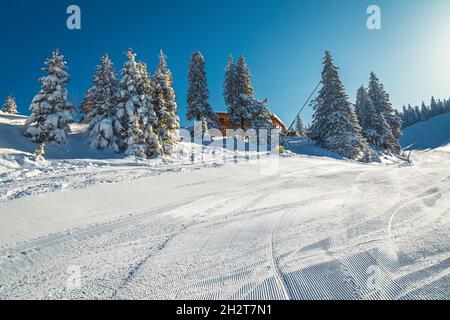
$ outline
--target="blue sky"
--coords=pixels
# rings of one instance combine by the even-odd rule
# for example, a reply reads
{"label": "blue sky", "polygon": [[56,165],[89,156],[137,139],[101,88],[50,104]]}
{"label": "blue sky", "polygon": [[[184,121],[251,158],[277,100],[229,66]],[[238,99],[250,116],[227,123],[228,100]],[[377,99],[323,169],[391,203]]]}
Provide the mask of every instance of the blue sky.
{"label": "blue sky", "polygon": [[[392,102],[398,109],[404,104],[418,104],[434,95],[440,98],[450,98],[450,0],[388,0],[384,1],[342,0],[136,0],[121,1],[91,0],[42,0],[38,1],[20,0],[1,2],[0,61],[0,101],[10,94],[16,96],[21,113],[27,114],[30,101],[40,88],[37,80],[42,74],[43,62],[54,48],[60,48],[66,57],[72,79],[68,87],[72,99],[81,100],[85,91],[89,88],[92,75],[101,55],[108,51],[119,71],[125,59],[124,52],[132,46],[138,54],[138,58],[147,62],[152,73],[156,65],[159,50],[163,49],[169,58],[169,65],[173,73],[182,122],[187,125],[185,114],[188,64],[193,51],[200,50],[205,57],[212,105],[217,112],[225,109],[222,94],[224,70],[229,55],[244,54],[253,75],[253,83],[257,98],[269,98],[271,109],[287,123],[291,122],[297,111],[320,79],[322,57],[325,50],[330,50],[341,70],[342,79],[352,102],[359,86],[367,83],[370,71],[375,71],[390,94]],[[82,13],[82,31],[71,31],[66,28],[66,8],[71,4],[80,5]],[[367,8],[371,3],[380,6],[382,14],[382,30],[368,30],[366,26]],[[308,109],[302,115],[307,123],[311,120],[312,110]]]}

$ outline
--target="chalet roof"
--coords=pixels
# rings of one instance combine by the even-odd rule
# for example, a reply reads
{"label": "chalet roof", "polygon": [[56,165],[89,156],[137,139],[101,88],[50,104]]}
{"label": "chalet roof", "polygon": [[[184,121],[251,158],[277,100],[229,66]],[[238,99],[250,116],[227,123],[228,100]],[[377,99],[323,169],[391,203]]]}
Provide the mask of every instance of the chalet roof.
{"label": "chalet roof", "polygon": [[[275,121],[277,121],[285,127],[287,128],[287,126],[285,124],[275,113],[271,112],[271,116],[277,120]],[[217,115],[222,116],[227,116],[228,114],[228,112],[216,112]]]}

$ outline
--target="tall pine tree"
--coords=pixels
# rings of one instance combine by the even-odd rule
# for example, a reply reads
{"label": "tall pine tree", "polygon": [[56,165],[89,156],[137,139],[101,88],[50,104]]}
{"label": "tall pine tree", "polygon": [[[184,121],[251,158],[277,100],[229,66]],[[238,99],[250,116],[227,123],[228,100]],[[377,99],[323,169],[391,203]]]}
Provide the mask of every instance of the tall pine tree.
{"label": "tall pine tree", "polygon": [[272,119],[272,114],[269,109],[268,104],[268,99],[261,101],[253,97],[247,96],[248,103],[254,111],[252,118],[252,122],[249,128],[255,129],[258,139],[257,143],[260,145],[265,145],[270,143],[271,137],[271,130],[275,128]]}
{"label": "tall pine tree", "polygon": [[389,95],[387,94],[379,80],[373,71],[370,76],[369,90],[368,93],[376,111],[380,113],[384,118],[388,124],[391,129],[392,137],[387,137],[385,144],[386,148],[395,153],[399,154],[401,149],[399,141],[402,135],[401,129],[402,125],[401,119],[395,114],[394,109],[389,99]]}
{"label": "tall pine tree", "polygon": [[416,122],[422,121],[421,120],[422,116],[421,115],[421,111],[419,107],[420,106],[416,106],[415,105],[414,110],[416,117]]}
{"label": "tall pine tree", "polygon": [[295,128],[297,135],[301,136],[305,136],[305,128],[302,120],[300,115],[299,113],[296,117],[295,126]]}
{"label": "tall pine tree", "polygon": [[70,130],[69,124],[73,121],[72,106],[67,100],[68,93],[66,86],[69,81],[69,75],[66,70],[66,62],[61,54],[58,49],[52,53],[52,57],[46,60],[44,70],[48,75],[40,78],[41,88],[38,94],[34,97],[30,106],[31,115],[28,118],[25,125],[26,127],[25,135],[31,138],[31,140],[41,143],[48,141],[53,141],[57,143],[66,143],[67,134]]}
{"label": "tall pine tree", "polygon": [[436,107],[434,108],[436,108],[434,113],[437,115],[440,115],[445,113],[446,112],[445,105],[443,101],[439,99],[436,103]]}
{"label": "tall pine tree", "polygon": [[[92,79],[93,85],[86,94],[82,106],[85,112],[89,112],[85,116],[85,120],[89,120],[89,126],[91,142],[92,147],[101,150],[111,147],[115,150],[120,151],[116,141],[114,126],[117,120],[115,116],[115,101],[117,90],[118,81],[113,64],[108,55],[104,55],[101,59],[101,63],[96,67],[96,71]],[[89,109],[85,108],[89,104]]]}
{"label": "tall pine tree", "polygon": [[362,129],[362,133],[368,142],[378,147],[383,148],[386,142],[392,135],[391,131],[389,126],[380,112],[375,109],[366,89],[362,86],[357,93],[357,99],[355,107],[359,122]]}
{"label": "tall pine tree", "polygon": [[403,105],[401,114],[401,118],[403,126],[403,127],[407,127],[405,126],[409,125],[406,116],[407,118],[407,110],[405,105]]}
{"label": "tall pine tree", "polygon": [[229,111],[232,107],[233,108],[235,100],[236,100],[235,83],[235,71],[236,67],[232,56],[230,56],[228,62],[227,66],[225,70],[224,90],[223,93],[225,101],[225,103]]}
{"label": "tall pine tree", "polygon": [[450,113],[450,99],[449,99],[445,101],[445,111],[446,113]]}
{"label": "tall pine tree", "polygon": [[334,66],[331,54],[327,51],[323,62],[324,68],[322,74],[322,87],[318,96],[315,100],[314,115],[313,123],[309,131],[312,139],[317,143],[323,147],[338,153],[345,157],[355,159],[361,157],[366,149],[366,142],[361,133],[361,131],[353,105],[349,101],[339,75],[338,68]]}
{"label": "tall pine tree", "polygon": [[424,121],[428,120],[430,117],[431,116],[429,108],[427,107],[423,101],[422,100],[421,111],[421,120]]}
{"label": "tall pine tree", "polygon": [[414,124],[419,121],[419,116],[414,108],[409,104],[408,103],[407,112],[407,121],[409,124],[410,125]]}
{"label": "tall pine tree", "polygon": [[197,50],[192,56],[189,68],[189,86],[187,96],[187,100],[188,104],[187,109],[187,116],[188,120],[200,121],[205,120],[209,123],[208,127],[215,126],[216,116],[209,102],[209,91],[207,85],[207,80],[205,68],[205,61],[203,55]]}
{"label": "tall pine tree", "polygon": [[430,104],[430,107],[431,117],[435,117],[435,116],[439,115],[438,107],[438,103],[434,97],[435,96],[432,96]]}
{"label": "tall pine tree", "polygon": [[254,114],[253,105],[249,103],[249,96],[251,99],[254,95],[254,91],[251,82],[251,74],[246,63],[243,55],[241,55],[238,60],[235,70],[234,81],[234,91],[235,97],[232,106],[228,108],[228,112],[233,128],[241,128],[245,130],[251,125],[252,119],[252,115]]}
{"label": "tall pine tree", "polygon": [[131,51],[127,52],[128,61],[124,65],[121,72],[122,78],[119,84],[118,97],[118,102],[116,115],[119,121],[115,126],[118,136],[119,148],[125,151],[127,155],[131,155],[142,158],[153,158],[159,156],[162,150],[157,133],[155,133],[154,128],[157,118],[151,102],[151,97],[148,93],[148,81],[146,74],[143,70],[144,65],[135,61],[136,54]]}
{"label": "tall pine tree", "polygon": [[357,94],[355,106],[355,112],[358,120],[361,127],[362,129],[364,126],[365,119],[364,114],[366,108],[367,110],[367,105],[370,101],[367,96],[367,92],[363,85],[358,89]]}
{"label": "tall pine tree", "polygon": [[164,154],[171,154],[174,146],[178,141],[179,137],[178,132],[180,125],[180,121],[177,112],[176,94],[173,88],[173,76],[167,64],[167,58],[161,49],[159,57],[160,61],[152,80],[153,88],[153,94],[152,103],[158,119],[156,125],[155,130],[160,139],[160,143]]}

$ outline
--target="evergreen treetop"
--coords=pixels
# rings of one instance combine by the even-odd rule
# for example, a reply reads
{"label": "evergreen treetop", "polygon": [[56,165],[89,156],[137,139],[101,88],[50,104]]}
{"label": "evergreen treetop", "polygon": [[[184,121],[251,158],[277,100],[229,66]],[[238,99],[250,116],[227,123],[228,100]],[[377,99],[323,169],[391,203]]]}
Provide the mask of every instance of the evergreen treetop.
{"label": "evergreen treetop", "polygon": [[214,121],[216,117],[209,102],[209,91],[207,85],[207,81],[205,67],[205,61],[203,55],[198,51],[192,55],[189,71],[189,85],[187,97],[188,106],[187,115],[188,120],[202,121],[203,117]]}
{"label": "evergreen treetop", "polygon": [[15,100],[14,97],[10,96],[9,95],[6,99],[4,104],[1,110],[5,113],[12,114],[18,114],[17,105]]}
{"label": "evergreen treetop", "polygon": [[48,74],[38,80],[41,84],[41,89],[38,94],[34,97],[30,106],[31,115],[28,118],[25,125],[26,127],[25,135],[29,137],[34,141],[41,143],[47,141],[53,141],[57,143],[62,143],[66,142],[66,137],[70,130],[69,124],[73,122],[73,107],[67,100],[68,92],[65,86],[70,80],[65,61],[58,49],[52,53],[52,57],[46,60],[43,70]]}

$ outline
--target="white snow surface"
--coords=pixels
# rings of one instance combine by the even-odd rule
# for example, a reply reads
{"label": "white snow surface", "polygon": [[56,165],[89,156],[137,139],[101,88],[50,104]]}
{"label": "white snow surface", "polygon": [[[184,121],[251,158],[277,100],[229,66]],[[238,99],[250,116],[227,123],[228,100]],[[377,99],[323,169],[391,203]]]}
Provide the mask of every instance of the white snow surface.
{"label": "white snow surface", "polygon": [[410,146],[415,150],[423,150],[441,148],[446,148],[450,143],[450,113],[446,113],[432,118],[426,121],[419,122],[411,126],[406,127],[404,130],[404,135],[401,140],[403,147]]}
{"label": "white snow surface", "polygon": [[[360,299],[450,299],[450,148],[412,152],[413,165],[402,165],[398,163],[369,165],[343,160],[307,143],[295,145],[285,156],[268,155],[259,161],[252,160],[235,163],[211,161],[188,165],[182,161],[182,155],[160,160],[139,161],[109,152],[90,151],[84,126],[72,126],[73,131],[64,147],[48,146],[46,161],[35,162],[31,154],[38,146],[19,135],[24,117],[0,115],[0,299]],[[190,146],[180,146],[180,153]]]}

